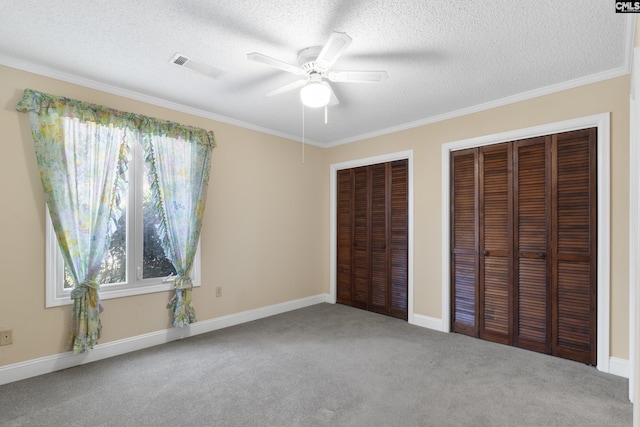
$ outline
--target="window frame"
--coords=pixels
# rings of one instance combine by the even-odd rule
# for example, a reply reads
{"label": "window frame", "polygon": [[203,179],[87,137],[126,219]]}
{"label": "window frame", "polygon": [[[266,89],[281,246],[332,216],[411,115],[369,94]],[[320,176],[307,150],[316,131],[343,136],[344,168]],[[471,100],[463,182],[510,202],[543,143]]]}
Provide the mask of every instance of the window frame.
{"label": "window frame", "polygon": [[[101,285],[99,293],[102,300],[174,290],[174,278],[161,277],[142,279],[143,247],[143,200],[144,166],[143,151],[139,141],[133,140],[130,147],[131,157],[127,173],[129,184],[129,190],[127,194],[126,213],[127,217],[126,282]],[[46,308],[68,305],[72,304],[71,289],[64,289],[64,261],[54,230],[48,208],[45,208],[45,252],[46,272]],[[201,287],[201,247],[199,239],[191,274],[192,282],[194,287]]]}

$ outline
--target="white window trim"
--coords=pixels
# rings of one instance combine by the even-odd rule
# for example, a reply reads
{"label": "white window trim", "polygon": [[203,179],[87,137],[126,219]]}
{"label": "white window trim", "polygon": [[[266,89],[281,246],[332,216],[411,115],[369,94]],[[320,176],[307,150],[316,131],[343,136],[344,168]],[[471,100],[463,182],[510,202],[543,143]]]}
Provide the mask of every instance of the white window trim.
{"label": "white window trim", "polygon": [[[47,209],[46,217],[46,308],[73,304],[73,301],[70,296],[71,289],[64,289],[64,261],[55,235],[50,216]],[[122,284],[101,285],[99,295],[102,300],[174,290],[173,280],[164,281],[165,278],[158,278],[138,280],[134,275],[132,280]],[[201,287],[201,280],[200,243],[199,241],[191,275],[194,287]],[[129,269],[133,263],[135,267],[135,262],[128,265]],[[128,272],[128,278],[133,276]]]}
{"label": "white window trim", "polygon": [[[173,279],[157,278],[142,279],[138,274],[142,267],[143,248],[142,243],[143,235],[142,231],[130,233],[130,224],[142,224],[142,207],[135,204],[136,196],[141,200],[142,194],[142,185],[137,184],[134,191],[128,192],[127,211],[128,218],[127,225],[127,248],[126,255],[127,259],[126,274],[127,280],[123,283],[101,285],[99,295],[102,300],[173,290],[174,288]],[[45,242],[46,252],[45,256],[46,268],[46,308],[72,304],[71,289],[64,289],[64,260],[60,249],[57,240],[48,209],[45,209]],[[143,157],[141,148],[137,142],[135,148],[131,147],[132,157],[129,168],[129,173],[135,176],[135,183],[142,183],[144,178],[143,173]],[[201,248],[199,239],[191,275],[193,286],[197,287],[201,286]]]}

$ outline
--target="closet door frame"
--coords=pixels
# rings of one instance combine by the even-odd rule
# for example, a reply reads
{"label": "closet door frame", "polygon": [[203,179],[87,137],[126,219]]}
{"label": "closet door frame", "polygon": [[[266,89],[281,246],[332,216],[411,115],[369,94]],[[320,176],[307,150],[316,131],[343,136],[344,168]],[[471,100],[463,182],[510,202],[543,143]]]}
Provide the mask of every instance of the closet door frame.
{"label": "closet door frame", "polygon": [[332,164],[330,166],[330,252],[329,257],[330,267],[330,291],[328,299],[328,303],[336,303],[337,294],[337,267],[336,263],[337,255],[337,234],[336,230],[337,224],[337,171],[339,170],[390,162],[398,160],[407,160],[407,178],[408,226],[408,275],[407,280],[408,304],[407,309],[408,319],[408,323],[415,324],[414,313],[414,237],[413,213],[414,209],[413,188],[413,149],[397,152]]}
{"label": "closet door frame", "polygon": [[597,128],[597,237],[598,244],[597,258],[597,369],[610,374],[610,205],[611,190],[610,185],[610,112],[501,133],[446,143],[441,146],[441,177],[442,186],[441,197],[442,219],[442,269],[442,318],[441,331],[450,332],[451,307],[450,302],[450,180],[449,160],[451,152],[471,148],[588,128]]}

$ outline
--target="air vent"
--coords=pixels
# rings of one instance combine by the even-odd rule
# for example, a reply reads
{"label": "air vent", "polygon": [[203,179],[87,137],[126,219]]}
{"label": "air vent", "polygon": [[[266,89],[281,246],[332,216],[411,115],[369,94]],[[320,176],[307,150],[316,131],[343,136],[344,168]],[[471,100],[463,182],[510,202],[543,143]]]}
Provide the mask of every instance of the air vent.
{"label": "air vent", "polygon": [[178,54],[170,61],[177,65],[182,66],[186,64],[190,59],[184,56]]}
{"label": "air vent", "polygon": [[182,67],[188,68],[212,78],[217,79],[225,73],[224,71],[210,65],[200,62],[195,61],[188,57],[184,55],[180,54],[175,54],[169,62]]}

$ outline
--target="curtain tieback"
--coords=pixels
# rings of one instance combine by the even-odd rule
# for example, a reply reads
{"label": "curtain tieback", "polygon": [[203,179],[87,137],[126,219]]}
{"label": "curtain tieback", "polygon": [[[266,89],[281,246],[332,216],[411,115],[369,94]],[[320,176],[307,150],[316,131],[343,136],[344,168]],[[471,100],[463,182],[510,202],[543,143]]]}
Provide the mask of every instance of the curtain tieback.
{"label": "curtain tieback", "polygon": [[191,290],[193,286],[191,278],[188,276],[184,276],[178,275],[174,280],[174,290],[175,290],[174,294],[169,301],[166,308],[170,308],[175,302],[177,298],[181,298],[179,299],[182,300],[182,290]]}
{"label": "curtain tieback", "polygon": [[[87,281],[75,287],[71,292],[71,298],[77,300],[82,299],[86,294],[87,298],[87,304],[91,307],[98,308],[100,314],[103,312],[104,308],[100,300],[98,292],[100,288],[100,286],[97,282],[93,281]],[[90,290],[94,291],[93,295],[91,294]]]}
{"label": "curtain tieback", "polygon": [[174,286],[175,290],[179,290],[192,289],[193,286],[191,278],[188,276],[184,276],[178,275],[174,280]]}
{"label": "curtain tieback", "polygon": [[77,299],[83,297],[88,291],[92,289],[96,291],[100,290],[100,285],[94,281],[87,281],[75,287],[71,292],[71,299]]}

